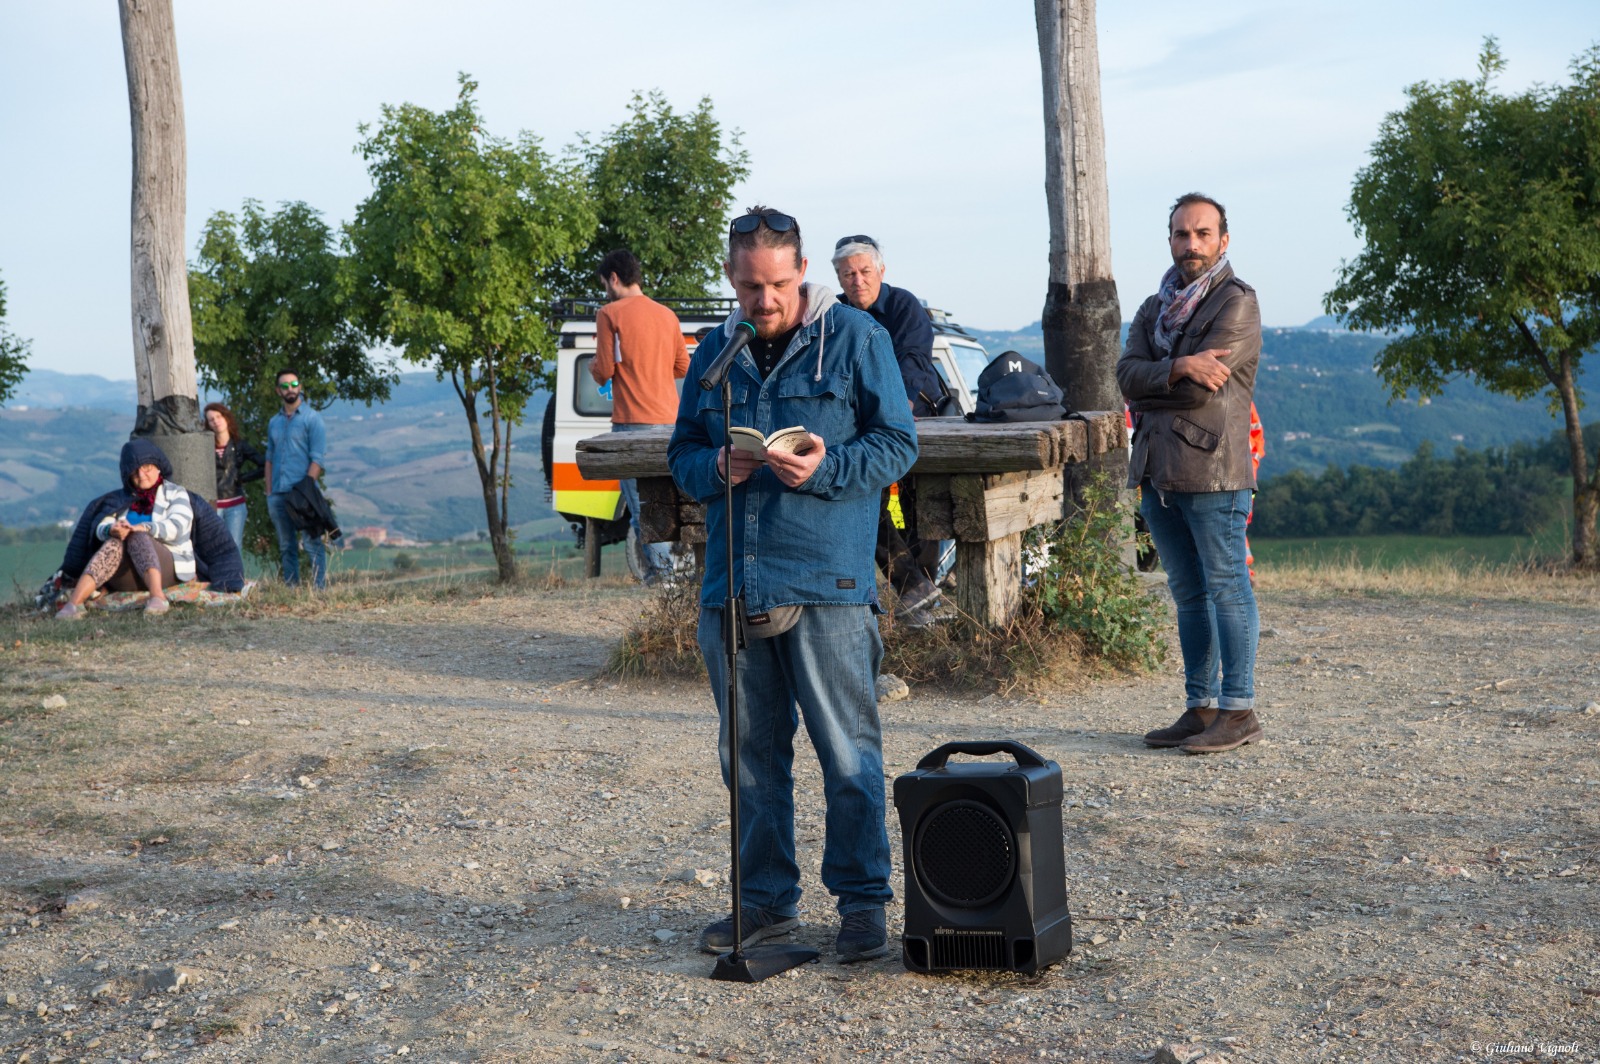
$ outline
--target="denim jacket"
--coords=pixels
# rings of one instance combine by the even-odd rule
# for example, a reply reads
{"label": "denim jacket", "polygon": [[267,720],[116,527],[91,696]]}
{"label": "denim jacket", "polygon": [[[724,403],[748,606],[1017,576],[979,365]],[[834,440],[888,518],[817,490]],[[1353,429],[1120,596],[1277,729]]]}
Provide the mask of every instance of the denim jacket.
{"label": "denim jacket", "polygon": [[[786,488],[766,466],[733,489],[734,587],[742,589],[750,613],[792,604],[877,606],[874,552],[881,492],[909,470],[918,454],[915,429],[889,336],[870,316],[838,302],[827,286],[805,284],[803,323],[771,374],[763,381],[748,350],[737,357],[730,374],[732,422],[764,433],[799,424],[824,439],[827,453],[810,478],[797,488]],[[716,459],[723,442],[722,390],[703,390],[696,382],[732,336],[738,313],[699,343],[689,368],[667,457],[677,484],[706,507],[707,545],[701,605],[721,608],[727,596],[726,511]]]}

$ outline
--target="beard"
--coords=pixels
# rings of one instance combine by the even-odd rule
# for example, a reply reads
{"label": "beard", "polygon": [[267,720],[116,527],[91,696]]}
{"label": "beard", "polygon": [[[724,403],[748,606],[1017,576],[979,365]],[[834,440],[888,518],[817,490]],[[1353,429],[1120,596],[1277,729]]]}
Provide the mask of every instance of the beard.
{"label": "beard", "polygon": [[1220,251],[1212,257],[1196,256],[1176,259],[1175,264],[1186,284],[1192,283],[1216,265],[1222,256]]}

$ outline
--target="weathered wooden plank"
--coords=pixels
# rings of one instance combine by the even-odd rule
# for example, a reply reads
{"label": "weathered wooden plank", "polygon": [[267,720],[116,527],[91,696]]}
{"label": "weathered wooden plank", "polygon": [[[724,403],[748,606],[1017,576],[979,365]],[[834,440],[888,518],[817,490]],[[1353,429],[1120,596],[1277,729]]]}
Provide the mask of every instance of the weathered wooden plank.
{"label": "weathered wooden plank", "polygon": [[[1053,468],[1121,445],[1122,413],[1100,412],[1085,415],[1089,422],[1077,421],[983,424],[955,418],[927,419],[918,422],[919,457],[911,472],[915,474],[1022,471]],[[670,426],[630,433],[603,433],[577,442],[577,461],[581,474],[590,479],[642,478],[667,475],[666,449],[672,430]]]}
{"label": "weathered wooden plank", "polygon": [[673,430],[669,425],[625,433],[606,433],[581,439],[576,443],[576,460],[581,475],[590,480],[661,477],[670,475],[667,460],[667,446]]}
{"label": "weathered wooden plank", "polygon": [[680,542],[695,545],[702,547],[706,544],[708,539],[706,527],[703,523],[698,525],[680,525]]}
{"label": "weathered wooden plank", "polygon": [[951,494],[951,476],[946,474],[916,474],[916,494],[917,528],[919,536],[925,539],[955,539]]}
{"label": "weathered wooden plank", "polygon": [[1063,515],[1064,486],[1060,473],[1054,469],[1035,473],[1015,473],[952,477],[952,511],[955,536],[958,540],[983,541],[1001,538],[1047,522],[1059,521]]}
{"label": "weathered wooden plank", "polygon": [[638,478],[637,483],[641,505],[640,523],[645,542],[672,542],[678,539],[679,518],[678,495],[675,484],[669,477]]}
{"label": "weathered wooden plank", "polygon": [[989,627],[1003,626],[1013,618],[1020,604],[1021,582],[1021,534],[1017,533],[984,542],[958,541],[956,567],[958,610],[973,622]]}

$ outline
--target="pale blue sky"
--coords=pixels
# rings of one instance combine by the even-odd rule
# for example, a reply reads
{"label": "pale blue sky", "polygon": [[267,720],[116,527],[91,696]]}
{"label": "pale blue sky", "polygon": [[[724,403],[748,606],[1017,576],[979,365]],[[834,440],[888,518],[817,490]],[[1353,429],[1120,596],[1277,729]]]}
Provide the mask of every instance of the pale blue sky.
{"label": "pale blue sky", "polygon": [[[346,220],[370,186],[354,147],[358,123],[375,121],[384,102],[449,107],[462,69],[476,77],[490,130],[507,138],[529,129],[554,150],[620,121],[632,90],[660,89],[682,110],[709,93],[725,126],[742,129],[754,170],[737,199],[775,205],[799,216],[812,254],[811,279],[833,282],[827,256],[837,235],[867,231],[883,243],[894,282],[978,328],[1018,328],[1040,317],[1047,270],[1040,80],[1032,4],[940,2],[765,3],[503,0],[282,0],[258,5],[175,0],[189,149],[189,253],[206,216],[251,199],[307,201],[333,221]],[[1503,88],[1565,80],[1571,57],[1600,38],[1600,11],[1588,0],[1252,2],[1205,6],[1149,0],[1101,5],[1099,20],[1115,273],[1127,318],[1168,266],[1163,235],[1167,207],[1178,193],[1199,188],[1229,205],[1235,269],[1258,288],[1267,324],[1300,324],[1315,316],[1340,260],[1359,250],[1344,213],[1351,181],[1385,114],[1401,106],[1406,84],[1472,75],[1483,37],[1496,34],[1508,63]],[[9,289],[8,327],[33,341],[34,366],[131,378],[128,281],[129,138],[125,79],[115,4],[107,0],[0,0],[0,267]]]}

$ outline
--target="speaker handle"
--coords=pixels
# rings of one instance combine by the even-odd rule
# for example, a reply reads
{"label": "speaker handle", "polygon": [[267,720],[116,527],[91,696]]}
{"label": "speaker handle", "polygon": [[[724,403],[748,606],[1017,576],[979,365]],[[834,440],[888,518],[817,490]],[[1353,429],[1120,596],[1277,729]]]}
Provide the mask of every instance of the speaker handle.
{"label": "speaker handle", "polygon": [[916,766],[918,770],[939,768],[945,765],[950,755],[958,753],[979,756],[1001,753],[1008,753],[1023,767],[1044,768],[1048,762],[1025,744],[1012,740],[990,740],[986,741],[957,741],[947,743],[925,755]]}

